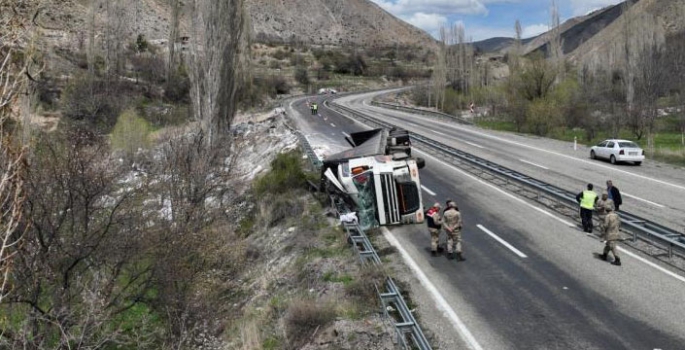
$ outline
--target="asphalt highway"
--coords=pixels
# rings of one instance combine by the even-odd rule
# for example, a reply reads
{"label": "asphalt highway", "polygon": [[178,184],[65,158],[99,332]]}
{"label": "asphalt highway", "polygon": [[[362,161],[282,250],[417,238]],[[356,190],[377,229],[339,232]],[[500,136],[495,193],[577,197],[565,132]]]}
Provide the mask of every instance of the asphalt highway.
{"label": "asphalt highway", "polygon": [[[430,329],[444,349],[685,349],[685,278],[656,264],[647,257],[626,249],[622,250],[623,266],[617,267],[593,257],[604,247],[594,236],[586,236],[573,222],[530,204],[498,188],[472,177],[460,169],[416,151],[416,155],[424,157],[427,165],[421,172],[424,205],[437,201],[443,203],[449,197],[457,202],[464,218],[464,262],[449,261],[445,256],[433,257],[429,254],[429,235],[424,225],[393,227],[386,232],[389,241],[397,246],[406,264],[414,269],[416,285],[412,285],[413,299],[419,299],[422,326]],[[332,152],[349,147],[343,139],[345,134],[369,128],[326,109],[321,101],[327,97],[319,96],[319,115],[312,117],[303,99],[292,103],[288,112],[315,147],[327,148]],[[495,154],[496,162],[509,162],[505,166],[525,164],[521,159],[539,163],[542,159],[524,158],[526,147],[498,142],[447,125],[430,128],[440,133],[428,134],[427,121],[415,116],[400,117],[373,110],[378,115],[397,120],[410,120],[416,130],[443,142],[448,141],[483,155]],[[561,176],[561,183],[575,178],[566,172],[549,170],[575,160],[545,161],[546,171],[533,171],[534,174],[545,174],[544,182]],[[608,169],[606,174],[595,175],[599,184],[607,176],[625,181],[615,173]],[[649,197],[649,193],[631,190],[637,196]],[[576,179],[572,187],[581,186],[584,181]],[[664,179],[678,185],[677,179]],[[589,169],[596,167],[579,162]],[[519,149],[514,154],[506,149]]]}
{"label": "asphalt highway", "polygon": [[390,110],[369,105],[368,102],[376,93],[344,97],[337,102],[360,111],[369,113],[410,130],[543,181],[575,193],[582,191],[588,183],[593,183],[598,194],[605,190],[605,181],[610,180],[622,191],[623,203],[621,209],[646,218],[681,232],[685,229],[685,169],[654,162],[647,159],[641,167],[630,164],[613,165],[603,161],[589,159],[589,147],[579,145],[575,151],[572,143],[562,142],[547,139],[483,130],[475,127],[437,121],[429,117]]}

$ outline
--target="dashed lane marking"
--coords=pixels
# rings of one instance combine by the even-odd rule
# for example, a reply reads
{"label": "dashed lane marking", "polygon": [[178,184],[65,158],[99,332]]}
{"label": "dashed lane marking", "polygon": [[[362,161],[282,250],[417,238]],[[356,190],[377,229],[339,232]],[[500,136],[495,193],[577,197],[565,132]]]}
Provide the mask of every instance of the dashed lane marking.
{"label": "dashed lane marking", "polygon": [[432,196],[435,196],[436,194],[436,193],[432,191],[423,185],[421,185],[421,188],[425,191]]}
{"label": "dashed lane marking", "polygon": [[462,140],[459,140],[462,142],[478,148],[484,149],[485,147],[474,143]]}
{"label": "dashed lane marking", "polygon": [[351,139],[351,135],[345,132],[342,132],[343,135],[347,137],[350,137]]}
{"label": "dashed lane marking", "polygon": [[520,257],[523,258],[527,258],[527,255],[523,253],[512,245],[480,224],[478,224],[477,227],[490,236],[509,249]]}
{"label": "dashed lane marking", "polygon": [[332,123],[329,124],[333,127],[336,127],[336,125]]}
{"label": "dashed lane marking", "polygon": [[429,154],[416,149],[416,151],[434,159],[439,162],[447,166],[469,178],[491,188],[512,199],[521,203],[558,221],[570,227],[576,227],[576,225],[568,221],[562,219],[547,211],[533,205],[507,192],[468,173],[448,163],[444,163],[433,156]]}
{"label": "dashed lane marking", "polygon": [[519,161],[541,168],[547,170],[549,170],[550,169],[546,167],[541,165],[537,164],[521,159],[519,159]]}

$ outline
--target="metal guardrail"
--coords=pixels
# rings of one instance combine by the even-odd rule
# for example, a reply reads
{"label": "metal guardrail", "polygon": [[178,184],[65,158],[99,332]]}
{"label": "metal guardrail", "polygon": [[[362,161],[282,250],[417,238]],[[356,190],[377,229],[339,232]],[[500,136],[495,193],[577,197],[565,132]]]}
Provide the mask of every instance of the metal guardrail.
{"label": "metal guardrail", "polygon": [[[402,345],[404,349],[410,349],[417,348],[421,350],[432,350],[419,325],[403,299],[399,289],[392,278],[387,276],[382,286],[376,285],[374,286],[380,299],[385,317],[392,318],[388,309],[393,306],[399,321],[395,319],[395,329],[398,343]],[[357,222],[344,222],[343,225],[347,236],[348,242],[352,245],[362,264],[370,264],[374,266],[381,266],[382,262],[367,235]],[[306,154],[315,168],[320,169],[322,162],[317,157],[305,136],[299,131],[294,129],[286,123],[287,127],[293,131],[298,137]],[[331,198],[331,205],[339,214],[345,211],[345,206]]]}
{"label": "metal guardrail", "polygon": [[[386,317],[390,318],[390,307],[393,306],[400,320],[395,323],[395,327],[398,343],[402,345],[404,349],[411,349],[410,344],[406,341],[409,339],[413,345],[422,350],[428,350],[432,349],[416,320],[404,300],[399,289],[392,278],[387,276],[381,289],[377,284],[375,287],[383,307],[383,311]],[[356,222],[352,223],[344,223],[343,225],[347,233],[348,241],[351,242],[360,259],[363,264],[371,264],[377,266],[383,265],[366,234]]]}
{"label": "metal guardrail", "polygon": [[395,104],[388,103],[376,101],[371,101],[371,104],[375,106],[391,109],[404,111],[416,114],[428,115],[429,116],[436,117],[440,119],[445,120],[456,122],[463,124],[473,124],[473,122],[461,117],[448,114],[444,113],[421,109],[408,107]]}
{"label": "metal guardrail", "polygon": [[[526,175],[449,146],[414,132],[410,132],[410,137],[417,142],[442,153],[459,159],[489,172],[518,183],[545,195],[572,208],[578,208],[574,193],[535,179]],[[685,238],[684,234],[625,211],[620,211],[624,230],[632,234],[633,242],[639,238],[650,243],[660,246],[667,251],[670,258],[675,253],[685,258]],[[328,104],[338,111],[351,116],[360,118],[378,127],[395,127],[393,125],[333,102]]]}

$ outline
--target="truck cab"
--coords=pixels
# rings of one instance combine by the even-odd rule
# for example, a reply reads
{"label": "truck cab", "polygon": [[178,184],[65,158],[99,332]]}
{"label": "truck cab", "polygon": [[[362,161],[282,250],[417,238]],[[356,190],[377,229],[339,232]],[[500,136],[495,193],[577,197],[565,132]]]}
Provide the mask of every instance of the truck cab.
{"label": "truck cab", "polygon": [[420,223],[424,221],[419,174],[419,169],[423,167],[423,160],[411,157],[409,136],[406,131],[377,129],[367,132],[351,134],[349,142],[356,147],[329,157],[323,161],[322,181],[329,192],[337,193],[352,205],[364,227]]}

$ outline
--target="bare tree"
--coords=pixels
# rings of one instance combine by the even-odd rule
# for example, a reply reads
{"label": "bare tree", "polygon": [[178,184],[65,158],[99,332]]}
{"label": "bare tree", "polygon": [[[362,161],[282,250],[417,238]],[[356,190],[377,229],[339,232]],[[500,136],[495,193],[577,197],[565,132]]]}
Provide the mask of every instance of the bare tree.
{"label": "bare tree", "polygon": [[0,304],[11,291],[10,284],[13,263],[22,240],[25,227],[22,214],[25,197],[24,187],[26,164],[25,160],[26,148],[13,142],[11,133],[3,127],[8,119],[17,114],[20,93],[26,89],[31,70],[32,56],[26,51],[32,31],[32,24],[30,20],[37,12],[39,5],[39,1],[29,1],[19,4],[11,0],[0,0],[0,64],[0,252]]}
{"label": "bare tree", "polygon": [[180,0],[169,0],[170,5],[171,9],[171,13],[169,33],[168,44],[168,60],[167,73],[166,78],[167,84],[171,84],[171,78],[177,68],[176,45],[178,41],[179,35],[180,13],[181,7],[182,5]]}
{"label": "bare tree", "polygon": [[509,54],[509,67],[512,74],[516,73],[520,67],[520,63],[522,52],[522,29],[520,21],[517,19],[515,22],[515,39],[514,44]]}
{"label": "bare tree", "polygon": [[244,61],[246,46],[244,0],[226,1],[208,1],[194,0],[191,4],[192,8],[193,28],[193,43],[191,51],[191,97],[195,118],[200,124],[202,130],[208,135],[207,139],[210,144],[214,144],[220,136],[228,133],[236,111],[236,96],[238,85],[242,78],[241,65]]}
{"label": "bare tree", "polygon": [[550,12],[551,20],[550,26],[551,30],[551,37],[549,41],[548,52],[549,56],[558,72],[557,78],[563,81],[564,75],[564,62],[563,45],[561,35],[561,30],[558,6],[556,0],[552,0]]}

